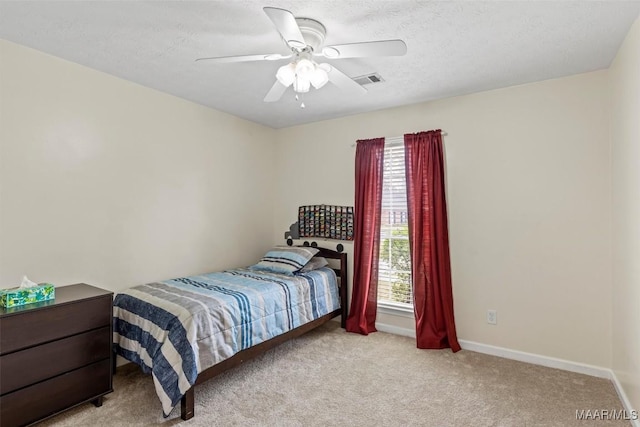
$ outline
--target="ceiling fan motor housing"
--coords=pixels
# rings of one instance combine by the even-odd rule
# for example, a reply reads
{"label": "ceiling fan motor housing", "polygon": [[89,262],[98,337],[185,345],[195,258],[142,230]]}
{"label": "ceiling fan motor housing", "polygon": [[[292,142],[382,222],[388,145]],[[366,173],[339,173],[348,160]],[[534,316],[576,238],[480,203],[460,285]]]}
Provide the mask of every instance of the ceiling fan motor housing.
{"label": "ceiling fan motor housing", "polygon": [[318,52],[322,46],[323,46],[326,34],[326,28],[321,23],[316,20],[308,18],[295,18],[296,22],[298,25],[306,43],[312,50]]}

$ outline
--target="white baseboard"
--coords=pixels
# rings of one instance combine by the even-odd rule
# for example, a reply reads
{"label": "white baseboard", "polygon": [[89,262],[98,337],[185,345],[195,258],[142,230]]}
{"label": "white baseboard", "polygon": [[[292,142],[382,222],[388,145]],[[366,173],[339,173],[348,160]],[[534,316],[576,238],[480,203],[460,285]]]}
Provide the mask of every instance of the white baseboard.
{"label": "white baseboard", "polygon": [[[462,349],[524,362],[547,367],[554,368],[611,380],[627,414],[632,414],[634,410],[640,411],[640,408],[632,408],[631,404],[622,386],[618,380],[614,372],[610,369],[582,363],[530,353],[510,349],[466,340],[458,340]],[[379,331],[415,338],[415,330],[385,324],[377,323],[375,328]],[[635,427],[640,427],[640,420],[631,420],[631,424]]]}
{"label": "white baseboard", "polygon": [[[461,348],[467,350],[534,364],[574,372],[607,379],[612,379],[612,373],[610,369],[595,366],[531,353],[465,340],[459,340]],[[380,331],[415,338],[415,330],[386,324],[377,323],[375,328]]]}
{"label": "white baseboard", "polygon": [[[614,371],[610,371],[611,373],[611,380],[613,383],[617,393],[619,397],[623,404],[624,408],[628,414],[632,414],[633,410],[637,411],[636,414],[640,413],[640,408],[633,408],[624,389],[618,379]],[[635,420],[631,420],[632,427],[640,427],[640,418]]]}
{"label": "white baseboard", "polygon": [[611,379],[611,369],[600,367],[566,360],[547,356],[519,351],[501,347],[464,340],[459,340],[460,345],[463,349],[529,363],[588,375],[601,378]]}
{"label": "white baseboard", "polygon": [[379,331],[408,337],[415,338],[415,330],[386,324],[376,323],[375,327]]}

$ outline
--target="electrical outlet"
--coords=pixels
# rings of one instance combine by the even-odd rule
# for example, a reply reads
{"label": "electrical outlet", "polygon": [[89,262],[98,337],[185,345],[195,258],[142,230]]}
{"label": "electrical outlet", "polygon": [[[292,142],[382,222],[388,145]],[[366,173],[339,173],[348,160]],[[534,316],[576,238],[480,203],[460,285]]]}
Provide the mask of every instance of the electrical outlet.
{"label": "electrical outlet", "polygon": [[491,309],[487,311],[487,323],[489,324],[496,325],[497,323],[497,311],[495,310],[491,310]]}

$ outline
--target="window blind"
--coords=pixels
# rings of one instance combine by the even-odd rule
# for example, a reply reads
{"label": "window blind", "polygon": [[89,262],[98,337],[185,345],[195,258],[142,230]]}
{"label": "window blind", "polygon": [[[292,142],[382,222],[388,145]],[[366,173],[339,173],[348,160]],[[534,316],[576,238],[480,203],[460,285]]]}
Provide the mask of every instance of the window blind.
{"label": "window blind", "polygon": [[378,289],[378,302],[412,306],[411,269],[408,235],[408,220],[405,169],[404,150],[403,138],[396,138],[385,141],[383,174],[382,216],[381,220]]}

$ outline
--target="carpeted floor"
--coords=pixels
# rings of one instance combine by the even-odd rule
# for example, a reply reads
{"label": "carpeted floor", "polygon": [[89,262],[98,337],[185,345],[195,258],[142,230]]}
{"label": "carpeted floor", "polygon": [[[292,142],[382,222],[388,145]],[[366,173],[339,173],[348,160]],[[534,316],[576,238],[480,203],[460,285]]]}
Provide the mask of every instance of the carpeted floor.
{"label": "carpeted floor", "polygon": [[417,350],[413,339],[379,332],[366,336],[346,333],[332,321],[326,326],[277,348],[196,388],[195,397],[195,418],[186,422],[181,421],[179,404],[167,419],[163,418],[151,377],[143,375],[138,369],[120,369],[114,380],[114,392],[106,396],[101,409],[85,404],[44,422],[40,426],[141,426],[182,424],[186,426],[527,426],[575,426],[630,425],[624,421],[577,421],[576,410],[623,410],[611,381],[462,350],[454,355],[448,350]]}

